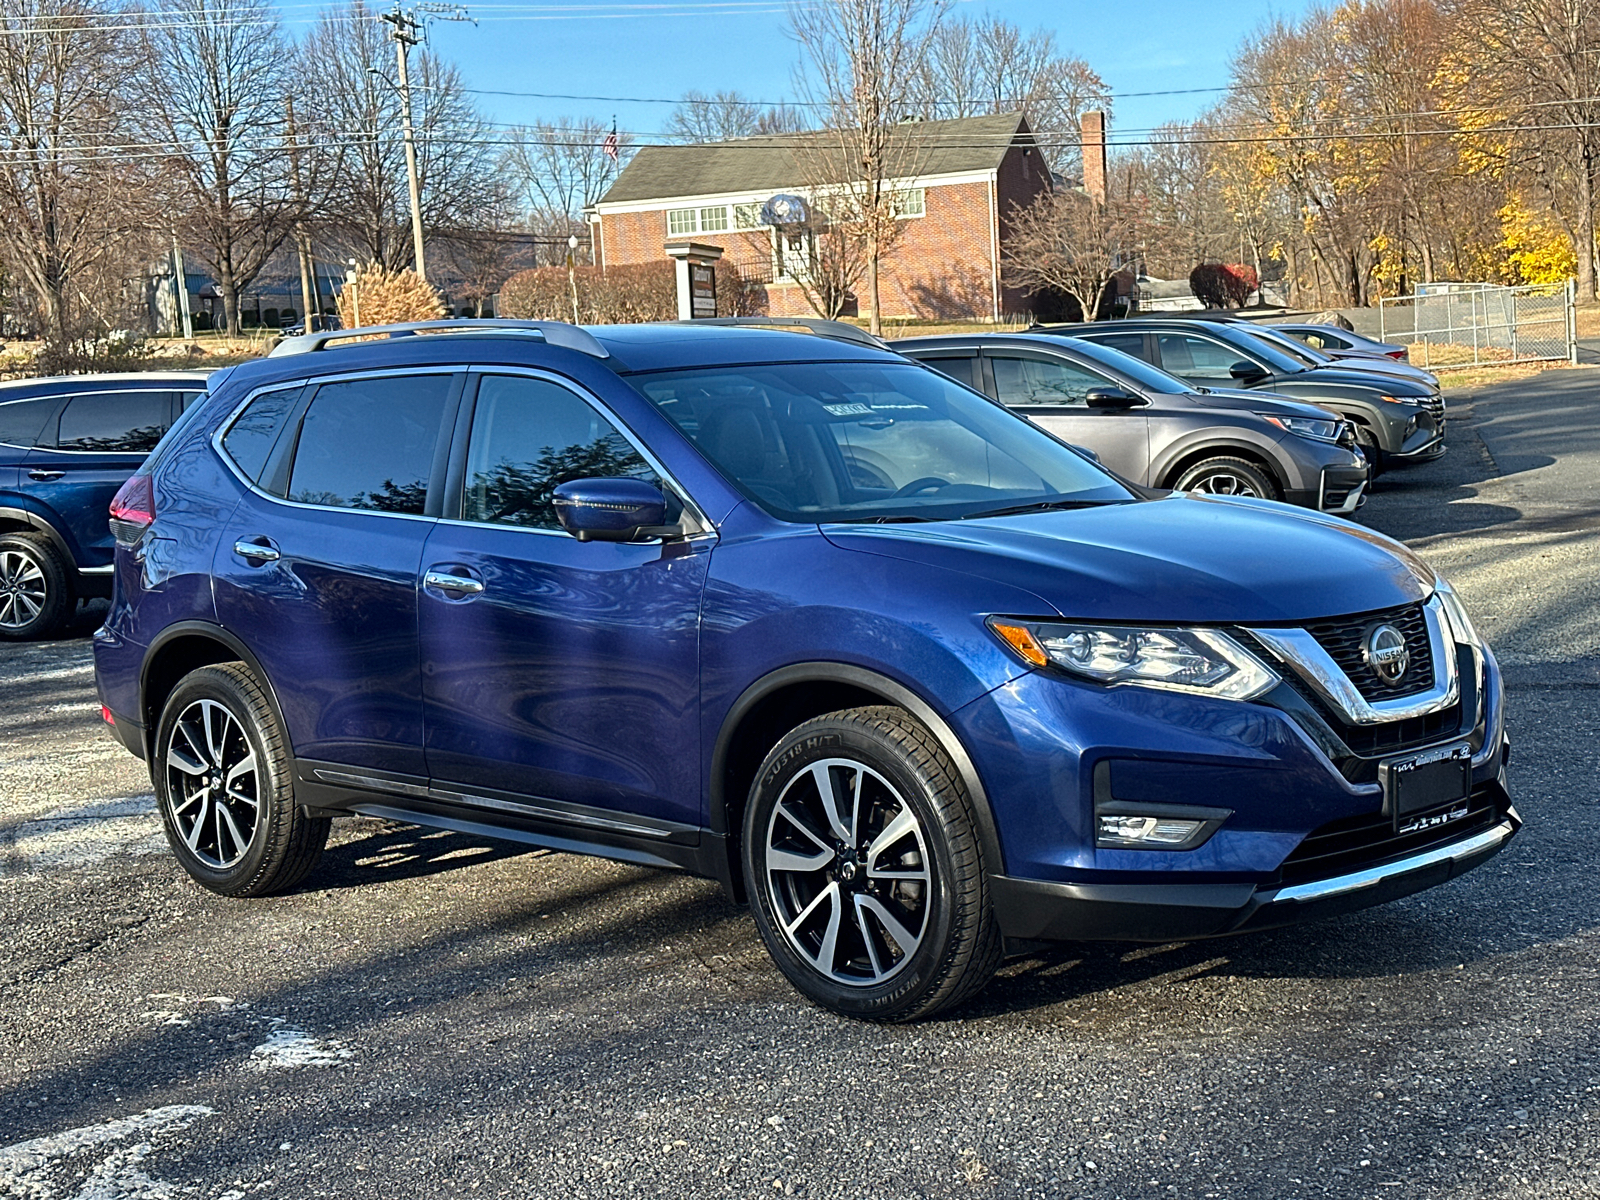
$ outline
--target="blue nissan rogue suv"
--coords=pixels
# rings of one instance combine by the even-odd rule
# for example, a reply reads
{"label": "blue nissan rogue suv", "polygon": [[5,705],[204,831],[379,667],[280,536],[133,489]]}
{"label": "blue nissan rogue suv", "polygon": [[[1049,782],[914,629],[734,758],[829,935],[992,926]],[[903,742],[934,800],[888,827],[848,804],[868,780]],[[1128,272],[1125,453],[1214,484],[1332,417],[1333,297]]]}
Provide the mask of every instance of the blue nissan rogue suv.
{"label": "blue nissan rogue suv", "polygon": [[186,413],[114,502],[115,598],[95,645],[99,693],[117,739],[149,762],[169,843],[192,878],[222,895],[259,896],[293,887],[316,864],[335,814],[361,813],[705,874],[748,903],[774,962],[802,993],[839,1013],[906,1020],[963,1000],[983,986],[1008,948],[1051,939],[1178,940],[1258,929],[1361,908],[1443,882],[1496,853],[1520,827],[1505,787],[1502,691],[1497,665],[1448,585],[1402,546],[1346,521],[1275,503],[1138,490],[993,400],[870,342],[739,327],[448,323],[304,336],[231,373]]}

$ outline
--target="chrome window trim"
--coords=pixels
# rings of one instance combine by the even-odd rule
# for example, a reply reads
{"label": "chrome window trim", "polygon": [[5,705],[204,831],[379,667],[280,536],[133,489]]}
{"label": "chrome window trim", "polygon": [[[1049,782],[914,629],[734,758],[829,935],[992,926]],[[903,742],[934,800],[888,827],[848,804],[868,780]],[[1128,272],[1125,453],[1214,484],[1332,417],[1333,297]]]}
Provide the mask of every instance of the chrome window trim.
{"label": "chrome window trim", "polygon": [[[689,541],[716,536],[716,528],[689,492],[609,406],[582,385],[567,377],[543,369],[492,364],[487,366],[470,366],[468,371],[482,378],[493,375],[533,378],[561,387],[575,395],[615,429],[656,473],[660,479],[671,486],[701,530],[685,539]],[[476,528],[513,529],[572,537],[566,530],[476,521],[458,518],[443,523],[467,525]],[[465,455],[471,455],[471,426],[469,425]],[[661,539],[652,539],[631,544],[645,545]],[[463,461],[463,491],[466,487],[464,455]]]}
{"label": "chrome window trim", "polygon": [[[367,516],[438,523],[438,519],[421,514],[398,513],[341,506],[312,504],[290,500],[267,492],[243,474],[222,445],[224,438],[249,405],[259,396],[270,392],[370,379],[422,375],[464,375],[469,368],[458,365],[398,369],[392,368],[303,377],[262,386],[248,393],[227,416],[210,439],[212,449],[235,478],[257,497],[284,507],[314,511],[362,514]],[[447,429],[441,436],[449,436]]]}
{"label": "chrome window trim", "polygon": [[1368,702],[1345,673],[1309,632],[1303,629],[1267,629],[1247,627],[1247,631],[1288,665],[1351,725],[1377,725],[1425,715],[1456,704],[1461,690],[1453,637],[1446,632],[1440,601],[1434,595],[1425,603],[1423,611],[1433,657],[1434,677],[1430,689],[1418,695],[1377,702]]}
{"label": "chrome window trim", "polygon": [[1512,837],[1516,830],[1514,824],[1508,820],[1467,839],[1388,864],[1326,879],[1279,889],[1262,897],[1264,905],[1320,900],[1377,885],[1387,880],[1444,862],[1456,860],[1499,847]]}

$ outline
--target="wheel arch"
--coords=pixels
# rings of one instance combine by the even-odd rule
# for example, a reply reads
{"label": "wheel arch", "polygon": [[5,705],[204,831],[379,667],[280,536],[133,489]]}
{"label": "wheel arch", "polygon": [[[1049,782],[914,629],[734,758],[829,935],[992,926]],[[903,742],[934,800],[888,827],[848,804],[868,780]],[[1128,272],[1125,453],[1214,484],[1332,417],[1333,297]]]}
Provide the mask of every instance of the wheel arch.
{"label": "wheel arch", "polygon": [[794,664],[776,670],[749,685],[728,710],[714,744],[708,788],[708,821],[711,833],[722,841],[727,864],[721,879],[734,902],[745,902],[739,844],[744,810],[760,762],[783,735],[808,719],[841,709],[886,704],[902,708],[930,730],[952,760],[972,800],[987,869],[996,875],[1004,871],[1003,852],[992,808],[973,761],[952,727],[926,699],[904,684],[868,668],[826,661]]}
{"label": "wheel arch", "polygon": [[1185,447],[1179,454],[1162,468],[1159,478],[1161,482],[1155,486],[1170,488],[1191,467],[1210,458],[1229,457],[1241,459],[1261,468],[1279,489],[1280,497],[1290,490],[1285,474],[1269,454],[1251,443],[1230,441],[1209,443],[1199,446]]}
{"label": "wheel arch", "polygon": [[177,623],[162,631],[147,650],[140,671],[139,695],[147,762],[153,762],[154,744],[161,710],[172,691],[186,675],[201,667],[242,660],[259,682],[287,743],[289,739],[288,729],[272,684],[256,656],[235,634],[210,622],[191,620]]}
{"label": "wheel arch", "polygon": [[0,507],[0,533],[27,532],[44,534],[63,557],[69,568],[75,572],[77,568],[77,563],[71,547],[64,536],[51,522],[41,515],[28,509],[13,507]]}

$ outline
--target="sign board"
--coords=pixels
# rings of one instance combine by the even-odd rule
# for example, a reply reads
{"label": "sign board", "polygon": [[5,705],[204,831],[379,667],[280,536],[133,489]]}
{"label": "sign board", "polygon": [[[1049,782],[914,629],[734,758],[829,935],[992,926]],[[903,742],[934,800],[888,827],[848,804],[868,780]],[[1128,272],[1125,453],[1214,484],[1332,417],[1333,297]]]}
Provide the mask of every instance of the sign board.
{"label": "sign board", "polygon": [[692,263],[689,267],[690,281],[691,314],[692,319],[716,318],[717,312],[714,266]]}

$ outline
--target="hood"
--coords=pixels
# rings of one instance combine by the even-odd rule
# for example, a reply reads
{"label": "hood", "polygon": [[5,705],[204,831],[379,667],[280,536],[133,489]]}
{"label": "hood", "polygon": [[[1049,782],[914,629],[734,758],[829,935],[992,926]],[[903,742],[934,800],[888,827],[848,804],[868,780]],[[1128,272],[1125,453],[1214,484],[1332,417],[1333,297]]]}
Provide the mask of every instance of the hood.
{"label": "hood", "polygon": [[1357,369],[1407,379],[1413,379],[1426,383],[1436,382],[1437,377],[1425,369],[1375,353],[1340,352],[1328,352],[1336,361],[1328,365],[1343,369]]}
{"label": "hood", "polygon": [[1294,623],[1391,607],[1425,598],[1432,590],[1432,572],[1401,544],[1349,522],[1278,503],[1177,494],[1160,500],[990,519],[906,525],[824,525],[823,534],[842,548],[957,571],[1034,593],[1063,617],[1123,622],[1180,623]]}
{"label": "hood", "polygon": [[1435,394],[1435,390],[1419,380],[1367,369],[1363,367],[1330,365],[1315,367],[1294,375],[1280,377],[1269,386],[1275,387],[1318,384],[1340,387],[1356,387],[1375,390],[1400,397],[1419,399]]}
{"label": "hood", "polygon": [[1300,416],[1318,419],[1339,419],[1338,415],[1309,403],[1274,394],[1270,392],[1241,389],[1208,388],[1204,394],[1189,393],[1188,398],[1197,405],[1215,409],[1239,410],[1278,416]]}

